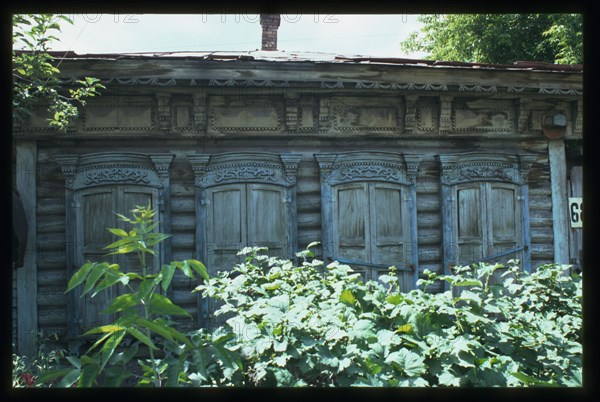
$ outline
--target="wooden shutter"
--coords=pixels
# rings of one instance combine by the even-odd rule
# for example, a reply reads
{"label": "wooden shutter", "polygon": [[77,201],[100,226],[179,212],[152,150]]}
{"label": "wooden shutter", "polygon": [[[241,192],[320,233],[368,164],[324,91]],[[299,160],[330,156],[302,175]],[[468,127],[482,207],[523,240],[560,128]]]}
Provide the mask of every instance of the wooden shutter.
{"label": "wooden shutter", "polygon": [[[408,252],[406,238],[409,233],[409,213],[403,206],[403,192],[400,186],[392,184],[363,182],[339,185],[335,187],[333,223],[334,258],[344,260],[354,261],[353,268],[363,274],[364,279],[377,279],[379,274],[388,272],[387,267],[394,265],[398,267],[405,267]],[[407,283],[403,285],[406,289],[410,289],[410,279],[407,274]],[[381,265],[381,267],[360,264],[360,262]]]}
{"label": "wooden shutter", "polygon": [[216,271],[229,270],[235,265],[237,252],[244,247],[246,240],[246,185],[225,185],[212,188],[208,191],[209,203],[207,225],[207,239],[206,246],[207,266],[211,274],[216,274]]}
{"label": "wooden shutter", "polygon": [[261,184],[247,184],[247,215],[248,219],[247,232],[247,244],[250,246],[263,246],[269,248],[269,255],[279,257],[283,257],[287,248],[288,234],[286,229],[288,220],[286,212],[283,190],[280,186],[276,186]]}
{"label": "wooden shutter", "polygon": [[[456,193],[456,202],[458,245],[458,263],[462,265],[477,263],[485,259],[485,263],[505,262],[513,258],[522,258],[522,252],[518,251],[490,259],[494,256],[508,251],[517,249],[522,246],[521,221],[521,209],[518,202],[518,188],[512,184],[504,183],[491,183],[474,183],[458,186]],[[497,270],[491,283],[502,282],[501,276],[504,270]]]}
{"label": "wooden shutter", "polygon": [[402,195],[400,188],[382,184],[372,184],[370,195],[370,219],[374,238],[372,242],[372,261],[379,264],[402,265],[404,260],[403,239],[403,232],[405,224],[403,220]]}
{"label": "wooden shutter", "polygon": [[[141,272],[141,266],[137,254],[108,255],[104,247],[118,239],[106,229],[117,227],[130,231],[131,225],[116,218],[115,212],[130,217],[132,209],[138,205],[147,206],[149,201],[151,206],[156,209],[156,189],[132,186],[103,186],[94,189],[82,190],[79,194],[79,212],[78,224],[80,228],[78,236],[82,245],[77,263],[79,267],[87,261],[101,262],[106,261],[119,264],[122,271],[128,272],[132,271]],[[115,320],[114,315],[108,315],[100,313],[107,307],[113,298],[125,292],[122,286],[107,288],[94,297],[87,295],[79,300],[79,312],[81,328],[84,331],[99,325],[105,325]],[[151,255],[147,255],[147,266],[156,272],[159,263]]]}
{"label": "wooden shutter", "polygon": [[[244,246],[263,246],[269,248],[269,254],[273,256],[286,257],[289,234],[287,229],[289,220],[287,214],[283,187],[265,184],[232,184],[213,187],[207,190],[208,197],[206,254],[207,260],[207,267],[213,276],[219,271],[230,270],[237,263],[241,262],[241,258],[236,255]],[[229,314],[213,317],[214,311],[223,303],[207,298],[203,307],[203,326],[210,328],[224,324]]]}
{"label": "wooden shutter", "polygon": [[458,258],[459,264],[468,264],[474,261],[477,261],[483,257],[485,238],[483,228],[483,222],[485,218],[482,206],[483,201],[481,184],[477,183],[466,186],[461,186],[457,189],[456,196],[456,202],[458,242]]}
{"label": "wooden shutter", "polygon": [[[410,252],[407,240],[408,232],[410,227],[409,214],[403,203],[403,191],[400,186],[380,183],[370,183],[370,209],[369,217],[371,225],[371,262],[387,267],[394,266],[398,268],[407,268],[406,258]],[[406,271],[397,271],[401,278],[401,291],[407,291],[411,289],[411,274]],[[377,279],[380,274],[388,274],[389,270],[385,268],[372,269],[371,279]]]}
{"label": "wooden shutter", "polygon": [[[355,261],[370,262],[371,258],[370,249],[368,241],[370,235],[369,210],[368,183],[351,183],[337,186],[334,198],[334,231],[334,259],[338,258]],[[367,274],[368,269],[363,266],[354,266],[355,269],[363,274],[364,279],[368,279]]]}
{"label": "wooden shutter", "polygon": [[[86,261],[100,262],[105,261],[114,262],[113,256],[107,256],[104,247],[114,241],[114,236],[107,231],[106,227],[115,227],[114,210],[117,193],[116,187],[103,187],[94,189],[82,191],[78,202],[79,222],[78,238],[81,245],[76,262],[77,268],[81,267]],[[82,332],[99,325],[105,325],[114,320],[114,316],[100,313],[109,306],[109,301],[116,296],[114,287],[101,292],[93,298],[87,295],[82,298],[76,297],[79,304],[79,322]]]}
{"label": "wooden shutter", "polygon": [[[513,185],[494,184],[490,186],[490,192],[488,196],[488,210],[491,216],[491,236],[488,255],[494,255],[509,250],[517,248],[520,244],[520,217],[517,198],[517,192]],[[513,258],[510,255],[502,258]]]}

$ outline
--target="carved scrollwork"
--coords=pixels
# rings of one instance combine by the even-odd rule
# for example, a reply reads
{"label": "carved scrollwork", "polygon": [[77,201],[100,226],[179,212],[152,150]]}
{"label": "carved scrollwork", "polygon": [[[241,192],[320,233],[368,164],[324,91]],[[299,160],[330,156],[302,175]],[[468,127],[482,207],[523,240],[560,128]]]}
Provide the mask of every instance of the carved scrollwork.
{"label": "carved scrollwork", "polygon": [[230,165],[214,169],[214,182],[222,184],[224,182],[255,181],[273,183],[277,181],[276,176],[276,168],[264,166],[249,166],[239,165]]}
{"label": "carved scrollwork", "polygon": [[413,155],[408,155],[404,157],[400,154],[395,154],[383,152],[351,152],[339,154],[316,154],[315,157],[319,164],[321,177],[322,181],[330,185],[335,185],[355,181],[379,181],[390,182],[408,185],[414,184],[417,172],[420,162],[420,157]]}
{"label": "carved scrollwork", "polygon": [[400,170],[388,167],[378,165],[368,166],[370,165],[362,166],[353,166],[339,169],[339,180],[342,181],[366,180],[379,179],[389,181],[400,181],[402,176]]}
{"label": "carved scrollwork", "polygon": [[523,184],[527,182],[528,178],[528,172],[531,165],[530,156],[498,155],[481,154],[479,155],[445,155],[440,156],[442,167],[441,182],[445,185],[452,185],[466,182],[479,181],[494,181],[507,182],[515,184]]}
{"label": "carved scrollwork", "polygon": [[188,158],[191,162],[195,177],[195,185],[204,188],[219,185],[233,183],[259,183],[274,184],[288,187],[296,184],[296,173],[301,154],[284,154],[280,155],[263,153],[227,153],[229,154],[205,155],[189,155]]}
{"label": "carved scrollwork", "polygon": [[121,183],[146,185],[150,184],[149,172],[140,169],[128,168],[111,168],[109,169],[95,169],[84,173],[83,178],[83,184],[88,185],[98,184]]}
{"label": "carved scrollwork", "polygon": [[73,190],[78,190],[93,186],[104,185],[125,184],[140,185],[161,188],[168,184],[169,176],[169,166],[174,155],[160,154],[149,155],[137,153],[120,153],[97,153],[81,155],[56,155],[55,159],[60,166],[65,178],[65,188]]}

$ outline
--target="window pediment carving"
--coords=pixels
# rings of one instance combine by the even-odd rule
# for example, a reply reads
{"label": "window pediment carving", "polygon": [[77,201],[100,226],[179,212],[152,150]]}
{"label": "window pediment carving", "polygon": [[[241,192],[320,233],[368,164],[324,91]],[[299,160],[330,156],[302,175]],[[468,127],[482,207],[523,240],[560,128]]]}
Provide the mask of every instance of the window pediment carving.
{"label": "window pediment carving", "polygon": [[287,187],[296,184],[296,172],[301,155],[297,154],[245,153],[225,153],[227,154],[203,155],[189,155],[188,158],[191,162],[195,177],[195,185],[203,188],[232,183],[256,183],[273,184]]}
{"label": "window pediment carving", "polygon": [[407,185],[411,185],[415,183],[416,175],[420,162],[420,157],[413,155],[405,155],[382,152],[347,152],[349,153],[331,154],[314,154],[319,164],[322,178],[327,184],[334,185],[358,181],[379,181],[390,182]]}
{"label": "window pediment carving", "polygon": [[480,181],[496,181],[517,184],[523,184],[527,183],[529,170],[535,158],[533,155],[505,155],[497,154],[471,153],[473,154],[449,155],[440,155],[439,157],[441,164],[441,180],[443,185],[452,185],[469,182]]}
{"label": "window pediment carving", "polygon": [[141,185],[150,187],[161,188],[168,177],[168,168],[174,156],[166,154],[149,155],[138,153],[99,153],[80,155],[57,155],[53,158],[58,162],[62,170],[67,188],[73,190],[78,190],[95,186],[121,184]]}

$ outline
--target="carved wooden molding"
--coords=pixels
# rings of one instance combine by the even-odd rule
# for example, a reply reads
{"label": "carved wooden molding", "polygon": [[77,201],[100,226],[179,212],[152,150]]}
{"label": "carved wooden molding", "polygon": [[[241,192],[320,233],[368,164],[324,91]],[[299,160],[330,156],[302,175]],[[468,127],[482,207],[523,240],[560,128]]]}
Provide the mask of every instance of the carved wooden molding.
{"label": "carved wooden molding", "polygon": [[[207,80],[200,77],[180,79],[152,77],[147,78],[133,77],[114,77],[102,79],[102,83],[106,85],[112,84],[125,85],[172,86],[197,86],[201,83],[210,87],[246,87],[287,88],[305,84],[308,82],[318,84],[320,88],[328,89],[343,88],[363,89],[367,90],[378,89],[398,91],[403,90],[446,92],[453,90],[465,93],[497,93],[501,92],[512,93],[521,93],[526,90],[535,92],[541,95],[556,95],[579,96],[583,95],[582,89],[568,88],[544,87],[537,85],[521,86],[507,85],[503,86],[497,85],[467,84],[450,85],[439,83],[427,83],[351,80],[305,80],[301,81],[285,80],[274,80],[232,79],[228,78]],[[61,84],[72,84],[81,77],[61,78]]]}
{"label": "carved wooden molding", "polygon": [[403,107],[401,98],[387,98],[383,99],[377,98],[346,97],[338,96],[339,97],[327,98],[322,99],[320,103],[321,107],[320,123],[325,123],[320,125],[320,132],[346,134],[395,133],[400,133],[404,125]]}
{"label": "carved wooden molding", "polygon": [[439,115],[439,105],[436,98],[430,97],[422,97],[417,104],[416,111],[416,124],[418,132],[427,133],[432,133],[438,127]]}
{"label": "carved wooden molding", "polygon": [[244,153],[225,153],[212,155],[188,155],[187,157],[191,164],[195,177],[196,186],[203,188],[232,183],[262,183],[278,185],[288,187],[295,184],[298,165],[301,158],[300,154],[245,153]]}
{"label": "carved wooden molding", "polygon": [[272,97],[262,96],[250,96],[246,97],[232,96],[214,96],[209,98],[209,109],[208,113],[209,131],[216,133],[241,133],[257,131],[268,133],[278,133],[283,132],[285,117],[285,108],[282,96],[280,102]]}
{"label": "carved wooden molding", "polygon": [[140,99],[115,96],[111,99],[107,98],[94,102],[88,103],[82,115],[81,122],[82,131],[87,132],[126,132],[151,131],[155,129],[155,122],[159,119],[159,127],[163,130],[167,130],[170,122],[164,111],[168,110],[169,104],[168,98],[163,95],[158,97],[158,100],[147,97]]}
{"label": "carved wooden molding", "polygon": [[330,185],[334,185],[351,182],[360,181],[381,181],[409,185],[415,184],[416,178],[416,174],[422,157],[415,155],[405,155],[383,152],[368,152],[358,151],[336,154],[316,154],[314,155],[319,165],[321,174],[321,180]]}
{"label": "carved wooden molding", "polygon": [[528,180],[528,174],[532,164],[535,159],[535,155],[511,155],[480,153],[465,153],[467,154],[445,155],[439,155],[441,166],[441,182],[445,185],[453,185],[461,183],[477,181],[495,181],[506,182],[516,184],[526,184]]}
{"label": "carved wooden molding", "polygon": [[451,117],[452,125],[452,131],[457,132],[514,132],[515,108],[514,104],[501,100],[484,100],[472,101],[455,99],[452,105],[452,113]]}
{"label": "carved wooden molding", "polygon": [[110,153],[98,153],[79,155],[55,155],[54,158],[61,168],[65,179],[65,188],[72,190],[78,190],[90,187],[102,185],[125,184],[140,185],[158,188],[162,188],[168,180],[169,174],[169,167],[174,155],[170,154],[148,154],[121,152],[112,152]]}

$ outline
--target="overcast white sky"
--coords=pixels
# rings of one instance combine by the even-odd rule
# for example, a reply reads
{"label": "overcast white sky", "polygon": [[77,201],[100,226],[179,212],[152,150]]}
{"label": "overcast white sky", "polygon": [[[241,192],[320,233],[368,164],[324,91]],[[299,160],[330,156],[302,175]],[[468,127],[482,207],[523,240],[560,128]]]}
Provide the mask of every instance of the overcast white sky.
{"label": "overcast white sky", "polygon": [[[53,43],[51,50],[72,50],[79,53],[163,52],[174,51],[247,51],[261,49],[261,28],[258,14],[76,14],[69,16],[75,21],[73,25],[63,24],[62,33],[57,34],[61,43]],[[406,54],[400,51],[399,42],[407,38],[409,33],[420,28],[416,15],[406,14],[363,15],[351,14],[282,14],[281,24],[278,33],[278,50],[319,52],[352,55],[421,58],[423,54]]]}

